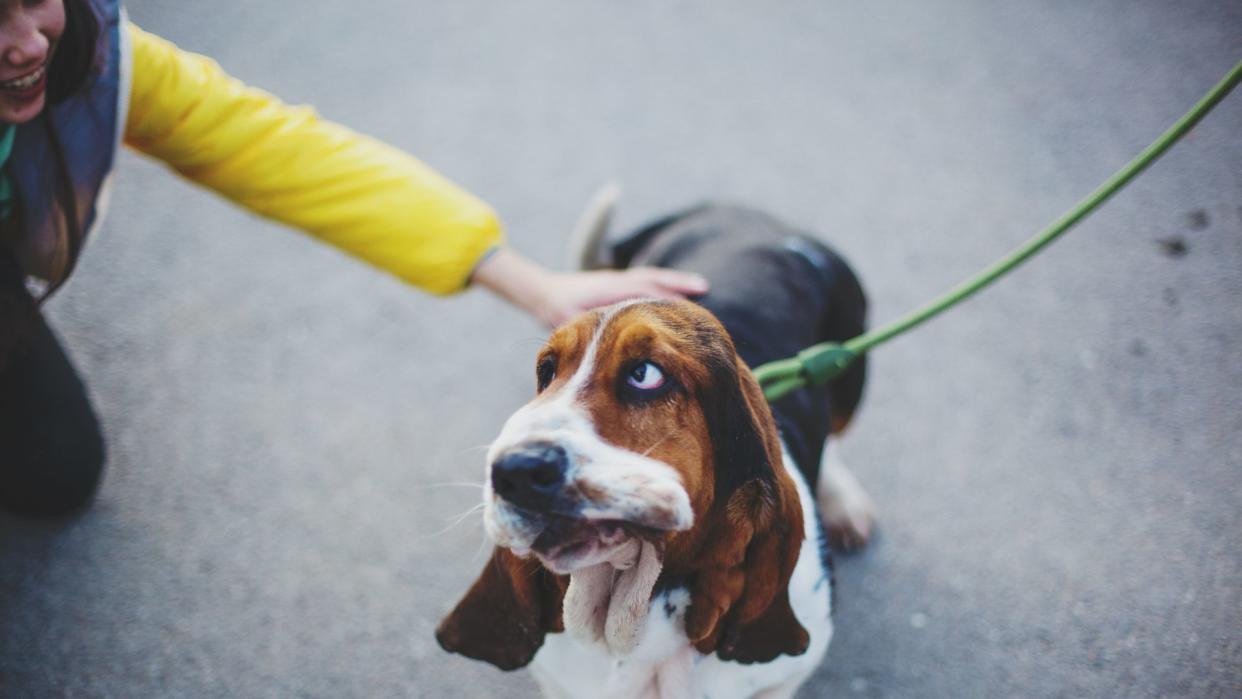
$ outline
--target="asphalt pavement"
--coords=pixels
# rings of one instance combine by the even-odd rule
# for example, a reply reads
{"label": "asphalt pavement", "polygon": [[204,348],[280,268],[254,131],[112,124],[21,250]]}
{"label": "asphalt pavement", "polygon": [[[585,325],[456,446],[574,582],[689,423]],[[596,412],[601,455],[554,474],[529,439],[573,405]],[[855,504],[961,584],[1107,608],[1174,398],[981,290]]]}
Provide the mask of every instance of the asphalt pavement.
{"label": "asphalt pavement", "polygon": [[[82,517],[53,524],[0,517],[0,697],[535,697],[532,680],[441,652],[431,632],[481,567],[487,552],[477,511],[484,445],[533,390],[533,358],[545,331],[483,291],[433,299],[302,235],[253,217],[128,152],[120,159],[110,216],[48,312],[87,380],[108,436],[110,465],[97,503]],[[515,246],[548,265],[560,264],[565,233],[592,192],[608,179],[622,183],[621,229],[705,198],[755,205],[823,236],[852,260],[871,296],[874,323],[895,318],[1000,256],[1082,197],[1164,129],[1242,57],[1242,3],[1221,0],[1053,2],[522,2],[134,2],[128,11],[142,27],[215,58],[236,76],[411,151],[494,205]],[[864,553],[838,558],[837,637],[802,697],[1232,697],[1242,693],[1242,93],[1234,95],[1129,189],[1025,268],[950,314],[875,352],[866,400],[841,450],[881,508],[879,536]]]}

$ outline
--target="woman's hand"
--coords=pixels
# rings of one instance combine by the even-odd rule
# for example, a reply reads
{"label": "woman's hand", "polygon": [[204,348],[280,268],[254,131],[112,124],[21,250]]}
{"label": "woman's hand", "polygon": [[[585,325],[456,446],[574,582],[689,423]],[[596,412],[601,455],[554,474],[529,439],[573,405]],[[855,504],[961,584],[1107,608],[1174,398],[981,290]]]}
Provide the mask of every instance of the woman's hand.
{"label": "woman's hand", "polygon": [[549,278],[546,283],[545,300],[530,311],[551,328],[557,326],[583,311],[631,298],[646,297],[665,299],[701,295],[707,291],[707,282],[702,277],[673,270],[648,267],[640,267],[624,270],[606,270],[570,273],[558,273],[548,272]]}
{"label": "woman's hand", "polygon": [[641,297],[664,298],[678,298],[701,295],[709,289],[706,280],[698,275],[665,269],[640,267],[624,270],[607,270],[584,272],[555,272],[545,269],[507,248],[502,248],[479,265],[472,277],[473,282],[489,289],[503,298],[525,310],[549,327],[555,327],[583,311],[627,299]]}

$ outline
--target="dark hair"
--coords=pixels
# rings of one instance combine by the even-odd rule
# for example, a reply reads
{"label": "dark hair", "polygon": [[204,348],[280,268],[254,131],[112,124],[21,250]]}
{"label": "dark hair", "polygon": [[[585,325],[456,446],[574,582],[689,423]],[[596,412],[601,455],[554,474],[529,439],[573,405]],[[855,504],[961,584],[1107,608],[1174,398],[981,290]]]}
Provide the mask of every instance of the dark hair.
{"label": "dark hair", "polygon": [[85,87],[96,77],[100,54],[100,21],[91,0],[64,0],[65,27],[52,60],[48,78],[47,99],[50,104],[57,104],[72,96]]}

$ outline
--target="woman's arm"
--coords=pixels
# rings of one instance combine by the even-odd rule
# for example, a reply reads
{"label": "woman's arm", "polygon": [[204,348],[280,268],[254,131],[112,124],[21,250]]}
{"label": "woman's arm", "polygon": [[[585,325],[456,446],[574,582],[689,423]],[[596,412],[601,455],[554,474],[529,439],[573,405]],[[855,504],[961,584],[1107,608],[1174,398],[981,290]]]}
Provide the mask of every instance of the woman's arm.
{"label": "woman's arm", "polygon": [[229,76],[212,60],[187,52],[130,24],[127,28],[133,47],[132,91],[124,139],[129,146],[161,160],[186,177],[255,212],[309,233],[430,292],[444,294],[462,290],[482,256],[502,243],[501,225],[489,206],[402,151],[322,119],[310,107],[292,107]]}
{"label": "woman's arm", "polygon": [[210,59],[187,52],[130,24],[126,27],[133,47],[132,87],[125,136],[126,144],[166,163],[180,174],[255,212],[307,232],[428,291],[441,294],[457,292],[473,280],[552,326],[587,308],[637,296],[667,297],[703,293],[707,286],[700,277],[663,270],[644,269],[574,273],[552,273],[504,247],[500,222],[487,205],[402,151],[322,119],[309,107],[292,107],[227,75]]}

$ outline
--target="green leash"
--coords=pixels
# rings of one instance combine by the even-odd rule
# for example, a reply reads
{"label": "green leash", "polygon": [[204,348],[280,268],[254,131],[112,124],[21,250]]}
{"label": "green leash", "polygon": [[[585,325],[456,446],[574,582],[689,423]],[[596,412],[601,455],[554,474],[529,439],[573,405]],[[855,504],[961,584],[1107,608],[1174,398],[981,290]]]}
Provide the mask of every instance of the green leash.
{"label": "green leash", "polygon": [[908,331],[959,303],[1012,270],[1067,231],[1097,208],[1156,160],[1196,124],[1242,80],[1242,60],[1187,113],[1135,158],[1069,211],[1008,255],[933,301],[890,324],[841,343],[821,343],[801,351],[794,357],[763,364],[755,369],[754,373],[769,401],[776,401],[791,392],[808,385],[824,385],[840,374],[861,354]]}

